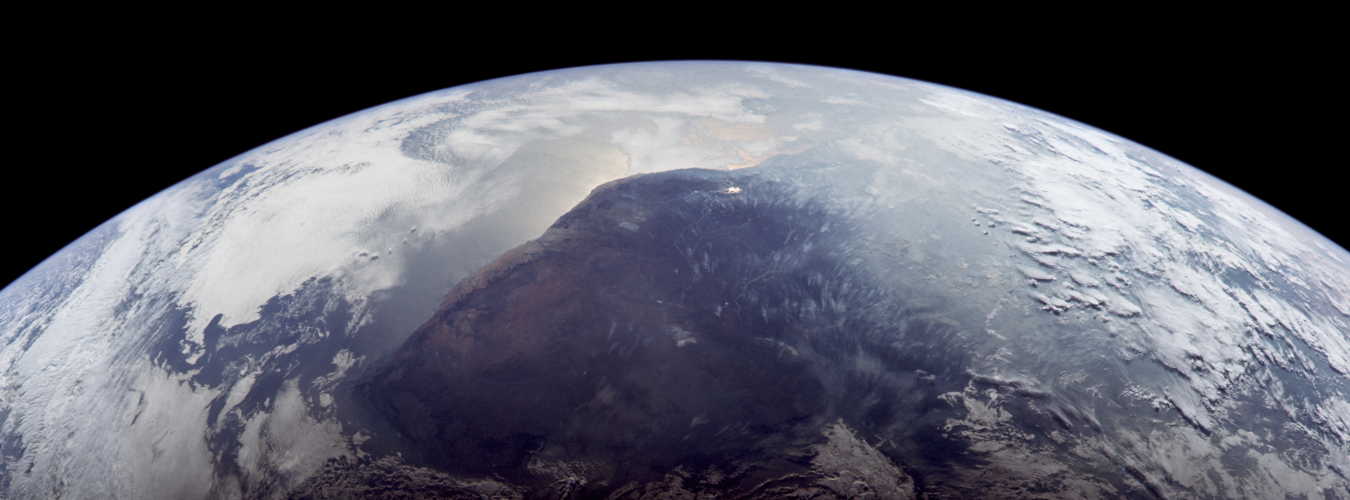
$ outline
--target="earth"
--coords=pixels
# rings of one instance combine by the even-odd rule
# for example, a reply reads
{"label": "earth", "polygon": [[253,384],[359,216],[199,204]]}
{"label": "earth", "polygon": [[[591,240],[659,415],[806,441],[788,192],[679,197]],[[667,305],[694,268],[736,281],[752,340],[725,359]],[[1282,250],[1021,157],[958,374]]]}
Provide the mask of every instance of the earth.
{"label": "earth", "polygon": [[701,498],[1350,498],[1350,253],[1279,211],[1183,163],[1108,133],[1024,106],[933,84],[837,69],[763,63],[668,62],[576,68],[494,80],[405,99],[297,132],[189,178],[98,227],[0,292],[0,498]]}

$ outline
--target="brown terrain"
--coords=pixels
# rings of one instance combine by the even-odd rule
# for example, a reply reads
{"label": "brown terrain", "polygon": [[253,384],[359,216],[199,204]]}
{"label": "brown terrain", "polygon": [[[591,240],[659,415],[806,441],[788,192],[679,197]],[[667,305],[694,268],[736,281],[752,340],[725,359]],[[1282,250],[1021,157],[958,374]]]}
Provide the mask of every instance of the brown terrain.
{"label": "brown terrain", "polygon": [[773,183],[743,174],[697,171],[633,177],[603,185],[536,240],[517,247],[465,279],[449,292],[439,311],[358,387],[358,397],[389,420],[411,449],[402,456],[411,464],[466,477],[492,477],[544,498],[678,498],[699,491],[721,497],[771,497],[792,492],[811,493],[805,498],[906,497],[912,489],[908,476],[846,428],[838,408],[843,397],[813,336],[828,333],[833,301],[828,290],[838,285],[838,248],[824,238],[843,238],[848,232],[823,209],[782,194]]}

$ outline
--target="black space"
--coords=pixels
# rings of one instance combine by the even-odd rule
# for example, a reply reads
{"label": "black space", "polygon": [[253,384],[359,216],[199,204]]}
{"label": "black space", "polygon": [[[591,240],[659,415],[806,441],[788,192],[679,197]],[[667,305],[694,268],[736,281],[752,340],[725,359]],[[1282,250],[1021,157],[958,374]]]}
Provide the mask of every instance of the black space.
{"label": "black space", "polygon": [[1034,23],[946,26],[940,21],[907,19],[901,27],[859,16],[846,25],[807,16],[779,25],[742,26],[722,16],[714,23],[643,25],[612,31],[613,25],[553,27],[538,36],[535,24],[505,26],[500,20],[457,19],[453,29],[425,19],[404,29],[376,17],[365,25],[357,21],[339,26],[293,19],[249,22],[223,29],[184,25],[165,30],[141,25],[49,32],[44,39],[12,48],[7,74],[22,90],[10,92],[11,157],[0,189],[6,223],[0,284],[7,283],[98,224],[187,176],[291,132],[391,100],[484,79],[580,65],[664,59],[741,59],[828,65],[891,74],[967,89],[1036,107],[1121,135],[1207,171],[1263,199],[1344,246],[1350,245],[1339,192],[1343,187],[1329,149],[1339,146],[1337,131],[1343,90],[1331,76],[1335,64],[1304,64],[1329,47],[1291,32],[1267,33],[1262,26],[1181,24],[1164,25],[1144,16],[1105,25],[1083,22],[1071,30]]}

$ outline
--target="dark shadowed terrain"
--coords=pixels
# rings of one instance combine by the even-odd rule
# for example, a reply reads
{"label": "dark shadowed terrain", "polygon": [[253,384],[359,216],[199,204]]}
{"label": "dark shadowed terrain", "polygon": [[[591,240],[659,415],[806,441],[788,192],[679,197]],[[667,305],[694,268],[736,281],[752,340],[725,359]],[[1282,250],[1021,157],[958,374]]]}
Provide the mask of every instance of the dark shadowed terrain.
{"label": "dark shadowed terrain", "polygon": [[[679,171],[618,181],[602,186],[538,239],[515,249],[462,281],[449,294],[440,310],[358,388],[363,397],[412,444],[410,461],[452,473],[505,478],[514,483],[601,497],[637,485],[663,485],[676,470],[691,476],[689,488],[709,488],[736,495],[763,496],[799,489],[831,491],[820,484],[829,476],[815,462],[832,435],[871,450],[866,444],[852,441],[850,428],[874,428],[936,405],[936,372],[946,384],[966,385],[962,366],[925,366],[922,357],[900,348],[907,333],[932,334],[939,328],[897,323],[883,327],[862,322],[869,304],[851,300],[878,288],[843,262],[843,242],[853,237],[848,222],[809,200],[794,199],[773,183],[751,175],[705,171]],[[873,449],[861,468],[895,471],[867,489],[912,491],[911,479]],[[852,367],[862,358],[885,360],[886,371],[865,373]]]}

